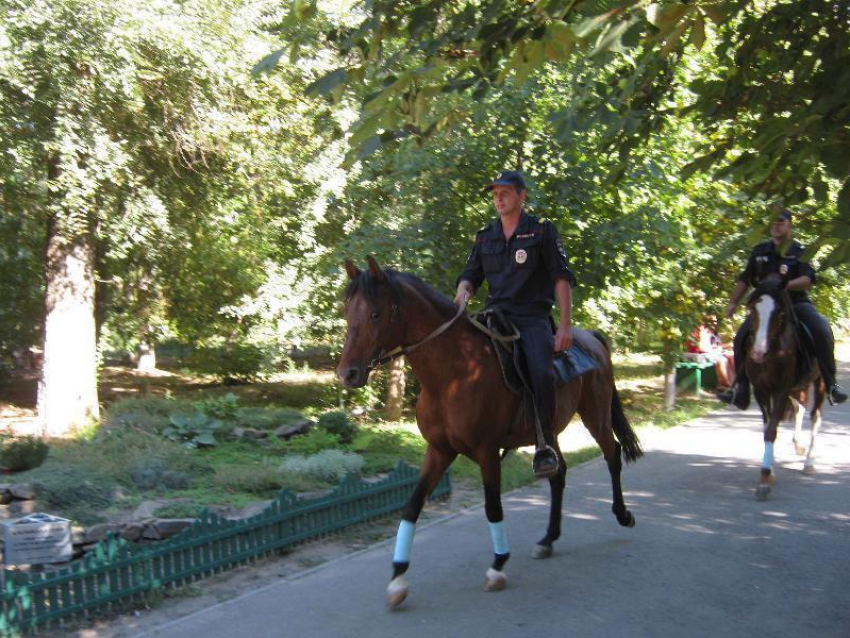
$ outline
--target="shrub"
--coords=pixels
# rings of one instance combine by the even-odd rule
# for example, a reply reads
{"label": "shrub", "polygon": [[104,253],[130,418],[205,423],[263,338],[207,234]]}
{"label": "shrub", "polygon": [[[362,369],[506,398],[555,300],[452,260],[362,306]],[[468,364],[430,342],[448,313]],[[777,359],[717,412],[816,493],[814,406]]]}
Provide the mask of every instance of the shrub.
{"label": "shrub", "polygon": [[37,486],[39,504],[84,524],[88,524],[102,520],[101,514],[114,500],[116,493],[114,483],[108,478],[92,470],[66,466],[52,466],[48,464],[29,473],[24,480]]}
{"label": "shrub", "polygon": [[281,463],[280,470],[285,474],[304,475],[327,481],[337,481],[350,473],[358,473],[364,465],[364,459],[358,454],[336,450],[326,450],[310,456],[296,455],[285,458]]}
{"label": "shrub", "polygon": [[303,421],[306,417],[299,411],[291,408],[275,409],[271,409],[255,407],[256,408],[241,408],[236,410],[235,419],[240,426],[253,428],[263,430],[273,430],[282,425],[288,425]]}
{"label": "shrub", "polygon": [[49,445],[41,439],[30,435],[5,443],[0,452],[0,465],[12,471],[18,472],[32,469],[41,466],[49,454]]}
{"label": "shrub", "polygon": [[163,436],[173,441],[182,442],[188,447],[216,446],[215,431],[220,428],[221,422],[215,419],[211,419],[201,412],[197,412],[192,416],[178,415],[171,415],[170,420],[170,425],[165,427],[162,432]]}
{"label": "shrub", "polygon": [[276,446],[288,453],[306,455],[314,454],[329,449],[335,449],[339,447],[341,443],[339,436],[318,428],[314,428],[305,434],[293,437],[286,441],[281,442]]}
{"label": "shrub", "polygon": [[200,373],[212,375],[225,382],[245,383],[261,379],[269,367],[267,355],[262,348],[249,344],[229,344],[222,346],[209,346],[197,348],[186,360],[187,365]]}
{"label": "shrub", "polygon": [[110,406],[103,417],[102,422],[106,430],[126,429],[127,427],[139,429],[151,433],[158,432],[169,425],[171,415],[177,413],[192,413],[193,407],[186,402],[162,398],[132,398],[117,402]]}
{"label": "shrub", "polygon": [[318,421],[319,426],[328,432],[337,435],[342,443],[346,444],[351,443],[354,438],[357,434],[357,425],[351,421],[345,412],[339,411],[330,411],[320,415]]}
{"label": "shrub", "polygon": [[214,480],[215,484],[229,491],[240,492],[246,492],[266,497],[273,496],[281,487],[281,476],[275,467],[266,463],[261,465],[227,465],[217,468]]}
{"label": "shrub", "polygon": [[197,401],[193,404],[196,409],[209,417],[217,419],[234,419],[238,406],[238,398],[232,393],[228,393],[222,396],[212,397]]}

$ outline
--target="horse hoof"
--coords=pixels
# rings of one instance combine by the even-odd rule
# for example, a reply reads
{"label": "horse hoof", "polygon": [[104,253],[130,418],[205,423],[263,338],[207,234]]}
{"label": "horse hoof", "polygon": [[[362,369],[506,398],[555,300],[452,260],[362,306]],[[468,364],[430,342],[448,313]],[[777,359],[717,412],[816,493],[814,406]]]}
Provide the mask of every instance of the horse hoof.
{"label": "horse hoof", "polygon": [[804,446],[800,445],[795,442],[794,444],[795,448],[795,451],[797,455],[803,455],[806,453],[806,449]]}
{"label": "horse hoof", "polygon": [[812,475],[816,473],[815,466],[813,463],[805,463],[803,469],[803,473],[807,475]]}
{"label": "horse hoof", "polygon": [[551,557],[553,553],[553,549],[551,545],[536,544],[532,553],[532,558],[537,559],[543,559]]}
{"label": "horse hoof", "polygon": [[636,524],[636,520],[633,514],[627,510],[626,515],[628,518],[627,522],[619,521],[622,526],[629,528],[633,528]]}
{"label": "horse hoof", "polygon": [[756,500],[761,501],[766,501],[770,493],[771,489],[770,485],[764,484],[759,484],[756,489]]}
{"label": "horse hoof", "polygon": [[389,583],[387,590],[387,604],[390,609],[395,609],[406,599],[408,592],[408,584],[406,580],[403,576],[398,576]]}
{"label": "horse hoof", "polygon": [[486,573],[486,581],[484,587],[484,591],[500,591],[506,588],[506,577],[504,573],[491,568],[489,568]]}

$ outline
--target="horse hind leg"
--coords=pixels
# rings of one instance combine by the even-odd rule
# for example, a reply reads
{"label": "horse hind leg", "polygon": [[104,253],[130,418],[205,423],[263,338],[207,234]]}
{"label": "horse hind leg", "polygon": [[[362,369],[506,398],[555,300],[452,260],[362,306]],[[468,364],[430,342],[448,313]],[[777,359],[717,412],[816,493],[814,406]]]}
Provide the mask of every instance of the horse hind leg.
{"label": "horse hind leg", "polygon": [[820,389],[816,387],[813,393],[812,407],[809,416],[811,427],[811,435],[810,442],[803,469],[804,474],[815,474],[816,439],[822,420],[822,407],[825,395]]}
{"label": "horse hind leg", "polygon": [[793,442],[796,454],[801,455],[806,454],[806,449],[802,443],[802,424],[806,410],[804,405],[796,399],[791,398],[791,409],[794,420],[794,431]]}
{"label": "horse hind leg", "polygon": [[545,535],[535,546],[531,557],[541,559],[550,557],[553,552],[553,542],[561,537],[562,510],[563,496],[565,489],[567,468],[565,460],[557,444],[555,448],[560,462],[558,473],[549,479],[551,496],[549,524]]}
{"label": "horse hind leg", "polygon": [[579,413],[586,427],[598,444],[603,454],[611,477],[613,502],[612,510],[619,524],[630,528],[635,526],[636,520],[634,516],[627,508],[624,501],[621,482],[622,460],[623,447],[615,437],[615,430],[627,446],[626,453],[627,460],[633,461],[643,455],[639,442],[624,413],[615,388],[612,393],[610,410],[603,410],[592,400],[587,403],[582,403],[579,408]]}

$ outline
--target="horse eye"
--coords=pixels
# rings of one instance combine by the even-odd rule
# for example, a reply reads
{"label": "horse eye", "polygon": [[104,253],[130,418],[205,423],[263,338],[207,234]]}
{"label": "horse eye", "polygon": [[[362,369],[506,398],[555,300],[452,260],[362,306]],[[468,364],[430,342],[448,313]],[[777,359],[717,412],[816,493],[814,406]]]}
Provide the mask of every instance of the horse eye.
{"label": "horse eye", "polygon": [[377,311],[373,311],[370,315],[371,319],[377,319],[379,318],[379,314]]}

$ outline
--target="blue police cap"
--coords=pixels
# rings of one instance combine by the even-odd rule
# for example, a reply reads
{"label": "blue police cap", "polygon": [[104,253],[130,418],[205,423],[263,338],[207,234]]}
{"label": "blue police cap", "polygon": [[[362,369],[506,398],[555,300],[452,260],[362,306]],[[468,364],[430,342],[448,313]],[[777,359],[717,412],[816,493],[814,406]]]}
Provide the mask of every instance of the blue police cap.
{"label": "blue police cap", "polygon": [[519,191],[523,191],[527,189],[522,175],[519,171],[506,170],[500,172],[496,178],[484,189],[488,191],[493,189],[493,187],[498,185],[513,186]]}

